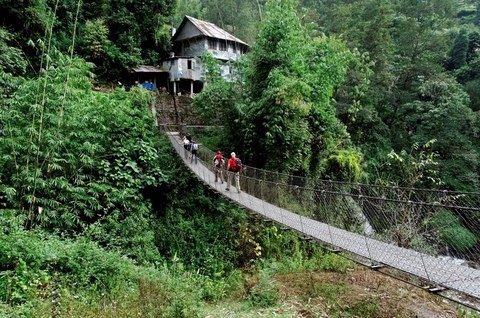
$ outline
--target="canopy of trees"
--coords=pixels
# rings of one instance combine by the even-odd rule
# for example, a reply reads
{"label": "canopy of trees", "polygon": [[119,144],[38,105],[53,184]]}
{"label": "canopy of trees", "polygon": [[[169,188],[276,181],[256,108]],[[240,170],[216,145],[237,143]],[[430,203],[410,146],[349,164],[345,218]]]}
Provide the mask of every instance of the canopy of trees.
{"label": "canopy of trees", "polygon": [[[328,178],[354,180],[359,178],[371,182],[424,187],[437,186],[459,190],[478,190],[480,185],[478,88],[480,59],[478,14],[480,7],[475,1],[465,1],[459,9],[453,0],[411,1],[365,0],[359,1],[278,1],[261,6],[262,18],[249,59],[243,63],[243,75],[238,84],[241,89],[229,90],[237,95],[240,90],[244,97],[232,96],[229,107],[218,107],[237,119],[226,123],[231,143],[241,150],[252,164],[272,169]],[[423,149],[437,155],[436,170],[441,177],[434,182],[425,175],[412,184],[403,176],[391,171],[392,163],[389,153],[405,150],[415,156]],[[201,99],[212,92],[212,87],[196,100],[199,110],[209,107]],[[228,84],[215,84],[221,88]],[[200,0],[198,7],[204,9]],[[410,152],[414,147],[420,150]]]}
{"label": "canopy of trees", "polygon": [[175,9],[175,1],[161,0],[138,2],[133,1],[99,0],[77,1],[73,0],[61,1],[46,0],[32,1],[20,1],[0,0],[0,26],[8,30],[15,40],[14,46],[19,47],[24,53],[31,65],[29,72],[37,72],[40,66],[39,53],[40,48],[32,45],[39,40],[54,46],[61,51],[66,52],[73,47],[76,53],[89,61],[95,63],[95,73],[103,80],[118,80],[126,76],[130,67],[140,64],[156,63],[159,58],[166,55],[170,46],[170,26],[168,22]]}

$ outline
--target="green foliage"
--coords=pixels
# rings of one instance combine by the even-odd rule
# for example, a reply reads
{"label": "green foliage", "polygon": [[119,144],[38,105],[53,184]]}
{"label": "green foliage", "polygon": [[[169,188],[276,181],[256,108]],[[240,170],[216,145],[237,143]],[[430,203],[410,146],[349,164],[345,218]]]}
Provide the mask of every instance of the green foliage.
{"label": "green foliage", "polygon": [[203,6],[203,0],[178,0],[175,12],[172,18],[172,25],[176,27],[180,25],[186,15],[194,17],[200,19],[204,19],[205,9]]}
{"label": "green foliage", "polygon": [[201,277],[194,274],[189,275],[182,271],[181,266],[170,270],[165,268],[149,279],[142,278],[139,283],[140,293],[143,297],[144,301],[142,305],[142,311],[145,316],[160,317],[184,318],[193,317],[200,317],[199,312],[202,290],[200,286]]}
{"label": "green foliage", "polygon": [[[171,1],[162,0],[145,3],[131,3],[128,1],[109,1],[105,10],[105,15],[99,16],[104,18],[110,31],[110,39],[119,50],[118,55],[114,56],[122,62],[120,66],[126,68],[133,65],[131,63],[136,61],[129,59],[129,55],[137,56],[143,59],[147,63],[156,62],[160,54],[165,52],[169,47],[168,39],[161,35],[166,19],[173,11],[175,7],[175,2]],[[154,57],[154,60],[146,60],[147,57]]]}
{"label": "green foliage", "polygon": [[260,307],[269,307],[275,305],[279,299],[278,291],[269,273],[265,270],[261,270],[259,274],[258,283],[248,292],[247,298],[253,306]]}
{"label": "green foliage", "polygon": [[2,271],[0,279],[0,299],[9,304],[16,304],[42,297],[54,287],[54,278],[60,273],[77,287],[90,290],[98,293],[109,292],[121,285],[125,280],[128,262],[122,259],[118,254],[108,253],[102,250],[94,243],[80,240],[76,241],[66,241],[50,236],[45,236],[19,229],[13,229],[8,233],[0,233],[3,248],[0,252],[0,267]]}
{"label": "green foliage", "polygon": [[[243,235],[249,227],[245,213],[237,208],[218,199],[214,202],[207,191],[190,176],[183,173],[176,174],[186,182],[184,190],[176,197],[167,199],[168,207],[160,218],[155,230],[156,240],[159,251],[165,259],[175,259],[184,264],[188,270],[195,270],[208,277],[223,277],[235,269],[248,263],[252,257],[251,248],[248,242],[249,236]],[[184,196],[184,192],[189,192],[188,196]]]}
{"label": "green foliage", "polygon": [[[172,159],[169,142],[158,136],[146,109],[152,98],[145,90],[115,91],[110,94],[92,92],[92,66],[51,51],[46,53],[38,78],[27,80],[11,75],[25,72],[24,53],[38,71],[37,50],[47,49],[50,42],[65,52],[72,44],[74,26],[78,31],[76,52],[88,58],[102,77],[116,77],[135,64],[155,61],[168,49],[169,31],[167,22],[176,2],[166,0],[143,3],[104,0],[83,2],[76,20],[78,1],[32,1],[23,3],[0,0],[1,22],[12,34],[0,30],[0,220],[2,248],[0,252],[0,298],[9,304],[21,306],[33,316],[55,315],[58,306],[52,295],[61,291],[60,301],[83,308],[77,316],[96,316],[99,312],[122,316],[117,309],[124,305],[124,316],[198,317],[202,301],[217,301],[241,289],[243,276],[233,269],[252,264],[262,256],[274,265],[261,271],[258,284],[248,293],[248,300],[259,306],[273,306],[279,298],[271,273],[296,269],[346,270],[350,264],[334,255],[326,254],[288,234],[250,222],[244,213],[208,193]],[[294,14],[299,2],[287,0],[269,1],[266,15],[241,83],[226,83],[216,79],[218,72],[211,56],[204,61],[210,73],[206,89],[195,102],[200,115],[213,124],[227,126],[223,132],[213,131],[221,149],[235,148],[249,163],[277,170],[356,181],[362,176],[362,151],[374,171],[388,158],[385,170],[378,174],[381,179],[408,186],[437,185],[439,176],[452,188],[478,189],[478,117],[476,103],[479,60],[475,54],[478,45],[474,29],[468,30],[468,45],[463,62],[464,38],[450,39],[453,1],[313,1],[308,18],[321,24],[319,30]],[[214,1],[179,2],[187,12],[197,13],[246,40],[253,37],[257,14],[262,17],[263,1],[228,1]],[[442,242],[458,252],[466,252],[478,239],[452,215],[446,212],[437,215],[426,225],[434,227]],[[146,273],[114,253],[107,253],[89,240],[117,251],[141,264],[169,262],[170,266]],[[374,300],[351,304],[348,315],[372,316],[378,308]],[[449,48],[456,63],[455,74],[471,98],[451,78],[440,74]],[[87,237],[76,241],[39,234],[40,228],[69,237]],[[331,286],[318,286],[318,291],[330,296],[339,291]],[[46,47],[27,47],[29,40],[43,39]],[[114,298],[117,291],[124,297],[105,305],[107,296]],[[414,234],[411,227],[398,228],[409,235]],[[358,48],[360,52],[346,50],[347,45]],[[322,34],[336,35],[347,43]],[[23,226],[37,231],[24,232]],[[25,51],[13,49],[19,44]]]}
{"label": "green foliage", "polygon": [[467,56],[469,43],[467,37],[466,30],[462,29],[454,41],[453,46],[449,54],[449,60],[446,65],[447,70],[452,70],[460,68],[467,63]]}
{"label": "green foliage", "polygon": [[102,65],[102,61],[106,59],[106,55],[112,43],[108,39],[109,31],[103,19],[99,19],[92,21],[86,21],[85,26],[83,38],[83,50],[85,50],[85,57],[97,65],[97,68],[100,72],[100,68]]}
{"label": "green foliage", "polygon": [[[27,63],[25,59],[23,58],[21,50],[11,45],[14,36],[6,30],[0,27],[0,107],[7,107],[11,100],[10,101],[11,96],[23,79],[20,77],[13,76],[13,74],[21,75],[25,73]],[[0,135],[2,135],[1,131]],[[0,128],[1,130],[1,123]]]}
{"label": "green foliage", "polygon": [[15,42],[14,47],[21,50],[27,57],[26,60],[30,61],[31,65],[37,66],[40,64],[38,60],[38,51],[32,50],[29,43],[43,38],[49,33],[47,27],[51,22],[51,18],[50,11],[47,6],[46,1],[42,0],[38,1],[34,1],[18,2],[10,0],[0,0],[0,12],[2,12],[0,20],[0,27],[8,30],[12,33],[12,38]]}
{"label": "green foliage", "polygon": [[10,44],[13,39],[13,35],[6,30],[0,27],[0,71],[20,75],[24,73],[26,69],[27,64],[23,57],[20,49],[14,47]]}
{"label": "green foliage", "polygon": [[160,0],[137,4],[130,1],[116,1],[104,0],[83,2],[74,0],[67,0],[60,3],[52,0],[31,1],[22,5],[6,0],[0,2],[0,11],[4,12],[5,18],[0,19],[0,27],[5,27],[12,31],[18,44],[36,69],[40,69],[42,63],[36,51],[29,49],[27,42],[41,40],[46,43],[52,44],[65,53],[72,49],[83,57],[96,64],[98,73],[104,79],[118,79],[126,76],[130,67],[144,63],[156,63],[160,56],[164,56],[170,47],[170,32],[166,26],[168,18],[173,12],[175,5],[175,1]]}
{"label": "green foliage", "polygon": [[301,240],[297,234],[291,231],[281,231],[275,226],[263,228],[263,235],[261,235],[262,257],[261,267],[272,273],[286,273],[294,271],[299,271],[310,270],[312,271],[319,270],[344,272],[353,266],[351,262],[337,255],[327,253],[318,245]]}
{"label": "green foliage", "polygon": [[316,297],[320,297],[324,298],[327,302],[333,302],[337,299],[338,295],[345,294],[348,290],[347,286],[327,283],[314,283],[310,291],[309,292],[309,296],[313,298]]}
{"label": "green foliage", "polygon": [[464,308],[459,307],[457,310],[457,314],[459,318],[478,318],[480,317],[480,313]]}
{"label": "green foliage", "polygon": [[334,110],[330,103],[334,87],[344,79],[352,55],[341,42],[324,37],[311,39],[295,13],[296,1],[279,0],[266,3],[267,14],[259,29],[256,42],[252,49],[252,54],[247,64],[246,75],[245,119],[244,123],[246,159],[256,166],[279,171],[300,171],[318,176],[323,167],[321,167],[322,160],[330,155],[329,144],[349,144],[345,128],[336,120]]}
{"label": "green foliage", "polygon": [[475,31],[468,34],[468,49],[467,53],[466,62],[469,63],[474,60],[480,57],[479,48],[480,50],[480,31]]}
{"label": "green foliage", "polygon": [[349,181],[354,182],[360,180],[362,171],[361,166],[362,156],[358,151],[350,150],[342,150],[330,156],[327,161],[327,170],[332,174],[329,178],[344,181]]}
{"label": "green foliage", "polygon": [[[193,101],[193,105],[195,106],[195,113],[199,116],[207,121],[212,125],[221,125],[226,124],[240,116],[239,111],[235,106],[236,104],[236,100],[240,97],[235,84],[221,80],[218,80],[208,84],[201,93],[197,95]],[[231,125],[227,125],[229,128]]]}
{"label": "green foliage", "polygon": [[221,80],[221,70],[217,60],[210,52],[206,51],[200,58],[202,63],[202,66],[205,72],[205,82],[207,83],[214,82],[220,80]]}
{"label": "green foliage", "polygon": [[471,103],[471,109],[476,112],[480,111],[480,78],[475,80],[469,81],[465,83],[465,90],[469,95]]}
{"label": "green foliage", "polygon": [[[225,280],[213,280],[194,273],[185,272],[183,266],[178,263],[170,269],[166,267],[157,269],[136,267],[128,260],[116,253],[106,252],[95,244],[81,239],[76,241],[63,240],[51,235],[46,236],[38,233],[11,228],[9,234],[0,233],[3,248],[0,252],[0,300],[4,304],[11,305],[14,312],[28,317],[45,316],[55,312],[60,316],[64,314],[89,317],[103,315],[108,311],[122,316],[121,312],[127,311],[126,316],[141,314],[146,317],[199,317],[199,308],[203,299],[218,299],[224,297],[226,293],[239,287],[238,274],[233,274]],[[0,315],[5,312],[3,306],[0,310]]]}
{"label": "green foliage", "polygon": [[327,253],[319,260],[318,261],[318,269],[328,271],[342,272],[346,272],[348,269],[352,268],[353,264],[352,262],[342,257],[335,254],[331,254]]}
{"label": "green foliage", "polygon": [[353,304],[346,310],[347,315],[349,314],[353,316],[370,317],[374,317],[376,313],[380,310],[380,305],[376,299],[366,299]]}
{"label": "green foliage", "polygon": [[24,260],[19,260],[14,270],[10,271],[5,271],[1,273],[0,282],[0,299],[6,303],[14,305],[26,302],[42,296],[42,290],[48,285],[50,278],[47,272],[44,270],[33,269],[27,266]]}
{"label": "green foliage", "polygon": [[404,187],[425,187],[429,185],[435,185],[440,183],[438,176],[439,172],[438,167],[438,153],[433,150],[432,146],[436,141],[434,138],[423,145],[415,144],[412,147],[409,152],[402,150],[399,154],[392,150],[388,155],[388,159],[385,164],[382,172],[386,174],[380,177],[381,180],[389,180],[397,185]]}
{"label": "green foliage", "polygon": [[[169,157],[161,150],[169,147],[167,142],[159,137],[147,108],[151,97],[145,90],[133,89],[129,92],[118,90],[110,94],[94,93],[91,88],[88,65],[77,59],[71,60],[60,54],[54,53],[55,61],[40,79],[27,81],[19,87],[8,108],[0,108],[0,118],[6,134],[0,141],[2,167],[0,177],[8,191],[9,207],[19,208],[27,219],[26,224],[28,228],[38,227],[71,234],[89,229],[91,237],[113,248],[117,247],[125,250],[127,255],[143,263],[160,259],[153,243],[154,236],[150,224],[152,219],[150,201],[145,197],[167,181],[165,170]],[[16,189],[15,193],[10,192],[10,188]],[[44,90],[36,91],[44,85]]]}
{"label": "green foliage", "polygon": [[[438,140],[434,148],[440,153],[441,178],[454,188],[472,190],[478,187],[476,180],[476,160],[478,148],[471,143],[471,132],[475,135],[476,128],[470,125],[471,113],[467,110],[458,110],[475,104],[477,71],[475,49],[478,45],[478,29],[471,26],[457,27],[455,17],[459,10],[472,10],[473,6],[458,7],[457,3],[451,0],[426,2],[370,0],[366,1],[326,1],[313,5],[305,0],[317,13],[318,23],[325,34],[341,37],[352,47],[358,48],[366,58],[362,64],[373,71],[368,76],[368,71],[359,73],[351,69],[345,82],[335,94],[337,113],[348,128],[354,142],[365,155],[367,176],[371,181],[382,167],[381,163],[392,148],[398,151],[409,148],[416,142],[423,144],[434,138]],[[469,83],[468,90],[473,103],[466,100],[461,88],[442,74],[447,54],[457,77],[463,83]],[[432,133],[426,133],[418,121],[411,121],[421,107],[432,128]],[[357,74],[367,74],[369,88],[365,94],[356,95]],[[454,120],[448,120],[443,116],[452,113]],[[426,102],[433,102],[436,106],[426,106]],[[433,133],[433,126],[440,130]],[[456,178],[453,171],[459,171]],[[462,123],[470,127],[465,129]]]}
{"label": "green foliage", "polygon": [[156,263],[162,259],[155,242],[155,233],[152,225],[156,221],[151,216],[151,210],[144,209],[135,211],[135,213],[125,216],[123,211],[117,210],[85,229],[85,236],[89,239],[111,249],[117,249],[125,256],[135,260],[139,264],[147,265]]}
{"label": "green foliage", "polygon": [[462,253],[475,246],[478,240],[473,233],[472,233],[460,223],[459,219],[451,212],[446,210],[442,210],[427,221],[427,222],[433,226],[437,232],[442,242],[446,244],[456,252],[458,253]]}
{"label": "green foliage", "polygon": [[457,83],[447,76],[441,75],[424,82],[419,88],[420,100],[403,105],[399,113],[404,122],[403,137],[411,142],[423,144],[432,139],[437,139],[431,148],[439,154],[440,174],[442,180],[456,179],[466,187],[478,187],[478,179],[476,173],[478,165],[478,150],[472,144],[479,128],[474,125],[474,114],[468,106],[469,101],[468,96]]}

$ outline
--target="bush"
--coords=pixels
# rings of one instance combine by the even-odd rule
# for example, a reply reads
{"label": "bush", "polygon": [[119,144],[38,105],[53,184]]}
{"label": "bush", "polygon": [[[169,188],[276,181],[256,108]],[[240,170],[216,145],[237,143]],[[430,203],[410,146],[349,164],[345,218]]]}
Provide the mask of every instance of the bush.
{"label": "bush", "polygon": [[257,283],[248,293],[247,298],[253,306],[264,307],[268,307],[272,306],[276,304],[279,298],[278,290],[274,282],[269,273],[265,270],[261,270],[259,274],[259,279]]}
{"label": "bush", "polygon": [[472,247],[477,243],[477,239],[474,234],[470,232],[467,228],[463,227],[457,217],[451,212],[446,210],[442,210],[428,221],[435,229],[442,242],[446,244],[456,252],[461,253],[465,252]]}
{"label": "bush", "polygon": [[51,235],[45,236],[41,233],[29,232],[21,230],[17,230],[8,234],[0,233],[0,240],[2,244],[0,251],[0,269],[2,270],[0,278],[0,300],[10,304],[17,304],[29,301],[46,292],[51,288],[51,277],[62,276],[76,288],[87,289],[97,293],[107,293],[113,290],[125,282],[127,278],[127,273],[132,264],[118,254],[104,251],[95,243],[82,240],[75,241],[63,240]]}

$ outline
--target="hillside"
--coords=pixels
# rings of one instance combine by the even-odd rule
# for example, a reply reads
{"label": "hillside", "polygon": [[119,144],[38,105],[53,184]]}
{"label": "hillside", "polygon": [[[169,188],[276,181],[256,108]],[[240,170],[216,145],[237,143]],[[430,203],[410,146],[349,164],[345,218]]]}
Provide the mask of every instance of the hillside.
{"label": "hillside", "polygon": [[[373,318],[446,317],[479,318],[480,314],[400,281],[355,264],[297,235],[260,219],[211,190],[196,179],[177,156],[168,139],[155,124],[156,120],[177,124],[206,124],[217,127],[194,136],[211,149],[236,149],[246,164],[280,174],[337,182],[368,183],[382,186],[463,191],[451,199],[460,203],[467,193],[480,192],[480,4],[473,0],[397,0],[267,0],[203,0],[147,1],[113,0],[91,1],[0,1],[0,317],[163,317],[167,318],[274,317],[369,317]],[[209,21],[252,44],[249,56],[232,65],[232,81],[223,81],[218,73],[218,60],[211,58],[202,92],[192,98],[145,90],[132,84],[131,67],[156,64],[170,56],[172,30],[185,14]],[[402,214],[395,235],[418,239],[413,242],[429,252],[436,248],[471,256],[472,263],[480,256],[480,216],[447,206],[444,210],[428,209],[414,216]]]}

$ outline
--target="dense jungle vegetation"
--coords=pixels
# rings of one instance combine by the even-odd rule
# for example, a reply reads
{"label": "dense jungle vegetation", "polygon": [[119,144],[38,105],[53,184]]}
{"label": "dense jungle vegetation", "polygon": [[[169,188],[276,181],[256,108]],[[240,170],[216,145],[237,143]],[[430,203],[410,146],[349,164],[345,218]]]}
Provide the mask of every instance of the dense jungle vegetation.
{"label": "dense jungle vegetation", "polygon": [[[293,4],[285,2],[276,8],[275,14],[263,14],[251,55],[242,65],[242,77],[239,83],[213,83],[195,102],[200,114],[212,121],[227,125],[225,144],[232,144],[254,166],[319,178],[414,187],[436,187],[453,190],[479,191],[479,71],[479,1],[358,1],[326,0],[322,1],[302,1],[291,13]],[[232,31],[241,26],[232,26]]]}
{"label": "dense jungle vegetation", "polygon": [[[143,89],[124,87],[131,66],[154,63],[169,54],[171,27],[177,27],[185,13],[214,23],[252,44],[252,53],[238,64],[239,82],[228,83],[215,76],[216,67],[210,67],[209,86],[193,101],[199,117],[212,124],[222,124],[226,129],[210,140],[218,147],[234,147],[250,165],[317,178],[474,191],[479,191],[480,67],[480,5],[479,1],[431,0],[325,0],[317,1],[156,0],[146,1],[108,0],[62,1],[42,0],[0,1],[0,317],[235,317],[282,316],[343,317],[411,317],[414,310],[404,296],[414,291],[387,280],[357,269],[353,264],[258,219],[206,189],[181,165],[167,139],[157,130],[149,110],[155,96]],[[97,85],[116,86],[106,93],[93,89]],[[423,295],[424,304],[434,304],[439,312],[443,306]],[[375,292],[388,293],[390,298],[377,297]],[[457,316],[472,316],[459,309]]]}

